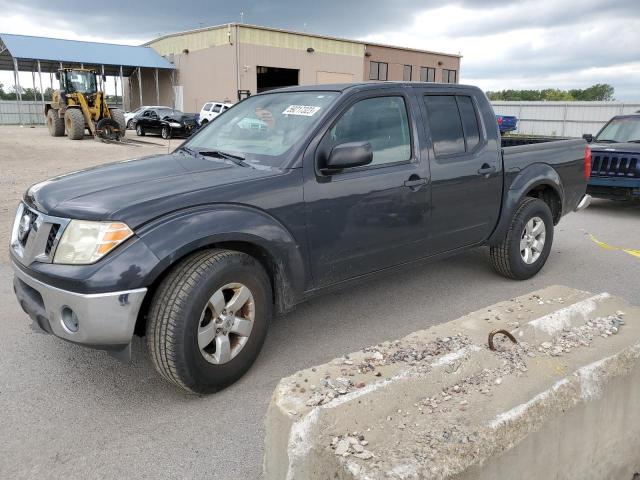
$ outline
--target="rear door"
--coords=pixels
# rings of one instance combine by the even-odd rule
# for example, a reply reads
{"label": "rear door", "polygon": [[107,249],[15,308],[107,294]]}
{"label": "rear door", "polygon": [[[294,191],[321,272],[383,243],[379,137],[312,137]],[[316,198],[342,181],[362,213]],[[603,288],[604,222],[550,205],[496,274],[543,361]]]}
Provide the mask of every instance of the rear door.
{"label": "rear door", "polygon": [[481,101],[472,90],[438,89],[437,93],[424,90],[420,104],[426,120],[427,135],[430,139],[432,152],[430,165],[431,173],[432,203],[430,234],[431,238],[430,249],[435,254],[478,243],[487,239],[497,223],[501,204],[503,179],[500,151],[496,138],[489,138],[479,107]]}
{"label": "rear door", "polygon": [[[420,115],[416,97],[408,94],[408,89],[398,88],[364,92],[351,98],[345,104],[338,115],[307,150],[304,162],[304,194],[311,267],[316,287],[324,286],[427,255],[426,246],[427,239],[426,230],[429,196],[428,161],[421,158],[418,128],[414,119]],[[319,171],[324,154],[339,144],[365,141],[371,143],[374,154],[372,164],[347,169],[331,174],[324,174]]]}

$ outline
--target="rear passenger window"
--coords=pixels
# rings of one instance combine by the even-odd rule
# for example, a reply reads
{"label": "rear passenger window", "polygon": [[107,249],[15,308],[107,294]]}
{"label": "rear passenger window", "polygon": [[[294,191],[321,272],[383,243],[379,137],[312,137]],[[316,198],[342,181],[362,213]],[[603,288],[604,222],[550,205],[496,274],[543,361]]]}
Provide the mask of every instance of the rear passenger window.
{"label": "rear passenger window", "polygon": [[455,97],[451,95],[427,95],[425,100],[428,116],[428,121],[434,149],[436,156],[443,156],[457,154],[465,153],[465,145],[462,124]]}
{"label": "rear passenger window", "polygon": [[480,132],[475,108],[472,101],[471,97],[467,96],[458,96],[457,98],[466,140],[466,148],[467,152],[472,151],[480,142]]}
{"label": "rear passenger window", "polygon": [[427,109],[429,126],[436,156],[442,156],[460,154],[473,151],[480,144],[480,130],[475,108],[471,97],[467,96],[439,95],[430,95],[425,97],[425,102]]}
{"label": "rear passenger window", "polygon": [[369,142],[373,150],[373,159],[371,165],[408,161],[411,157],[411,141],[407,111],[403,97],[376,97],[359,101],[346,111],[329,132],[323,141],[328,152],[336,145],[351,142]]}
{"label": "rear passenger window", "polygon": [[216,104],[213,109],[214,114],[215,113],[219,113],[221,110],[221,106],[220,104]]}

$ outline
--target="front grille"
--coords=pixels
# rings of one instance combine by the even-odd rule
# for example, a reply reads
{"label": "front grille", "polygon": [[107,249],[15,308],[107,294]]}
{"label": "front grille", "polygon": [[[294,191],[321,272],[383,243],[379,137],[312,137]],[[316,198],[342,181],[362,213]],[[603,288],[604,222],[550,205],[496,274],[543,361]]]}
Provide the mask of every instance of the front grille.
{"label": "front grille", "polygon": [[54,245],[60,226],[59,224],[52,224],[52,226],[48,236],[47,241],[45,248],[45,255],[49,256]]}
{"label": "front grille", "polygon": [[31,210],[26,209],[23,213],[23,217],[30,217],[29,225],[28,229],[22,235],[18,237],[18,240],[22,246],[25,246],[30,236],[35,235],[37,232],[38,227],[36,222],[38,217],[36,213]]}
{"label": "front grille", "polygon": [[592,152],[592,162],[591,177],[615,177],[640,178],[639,168],[640,164],[639,160],[640,154],[609,152]]}
{"label": "front grille", "polygon": [[17,210],[11,241],[11,248],[18,260],[24,265],[28,265],[35,261],[46,263],[51,263],[60,237],[70,220],[65,218],[55,217],[39,212],[22,203]]}

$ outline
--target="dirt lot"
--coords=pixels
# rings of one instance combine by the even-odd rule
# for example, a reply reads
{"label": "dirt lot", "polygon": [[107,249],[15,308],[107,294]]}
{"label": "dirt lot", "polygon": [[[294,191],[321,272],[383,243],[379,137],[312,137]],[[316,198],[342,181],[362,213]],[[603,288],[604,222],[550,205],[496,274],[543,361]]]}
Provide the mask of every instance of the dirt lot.
{"label": "dirt lot", "polygon": [[608,291],[639,304],[640,259],[620,250],[604,250],[585,234],[589,233],[604,242],[629,249],[640,249],[640,206],[597,201],[586,211],[565,217],[557,228],[552,253],[542,273],[524,283],[507,280],[491,272],[483,248],[452,258],[365,283],[360,286],[310,301],[273,323],[263,351],[253,368],[237,383],[215,395],[204,397],[185,396],[157,377],[147,357],[144,343],[135,338],[132,363],[123,364],[104,353],[73,345],[35,331],[14,298],[7,249],[10,228],[19,199],[29,185],[58,174],[106,162],[167,151],[167,144],[158,137],[145,137],[140,145],[106,145],[87,139],[79,141],[50,137],[45,129],[0,128],[0,323],[2,330],[0,354],[0,479],[87,478],[163,478],[260,479],[265,413],[274,388],[280,378],[352,351],[450,320],[493,303],[557,283],[594,292]]}

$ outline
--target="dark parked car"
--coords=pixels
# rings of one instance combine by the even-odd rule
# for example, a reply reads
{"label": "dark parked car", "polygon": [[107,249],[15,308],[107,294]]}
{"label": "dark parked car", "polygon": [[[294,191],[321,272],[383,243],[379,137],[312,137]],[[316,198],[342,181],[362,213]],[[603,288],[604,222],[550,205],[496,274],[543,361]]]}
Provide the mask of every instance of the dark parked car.
{"label": "dark parked car", "polygon": [[516,116],[496,115],[496,120],[498,124],[500,133],[502,134],[517,130],[518,119]]}
{"label": "dark parked car", "polygon": [[640,199],[640,114],[614,116],[600,131],[595,138],[590,135],[584,135],[590,144],[592,152],[591,176],[588,185],[588,192],[595,197],[617,200]]}
{"label": "dark parked car", "polygon": [[147,134],[160,134],[162,138],[167,139],[174,137],[189,137],[197,128],[197,122],[196,115],[192,114],[186,114],[178,110],[167,108],[148,108],[139,113],[132,119],[131,123],[138,136],[143,136]]}
{"label": "dark parked car", "polygon": [[551,251],[555,226],[564,214],[586,207],[585,140],[565,140],[503,148],[493,110],[482,90],[469,86],[421,83],[371,83],[296,87],[251,96],[218,117],[172,153],[116,163],[60,177],[29,187],[17,213],[10,247],[16,296],[25,311],[46,331],[71,342],[104,349],[127,359],[133,334],[145,335],[153,364],[166,379],[188,391],[208,394],[240,378],[259,354],[272,314],[286,312],[301,302],[330,289],[346,289],[372,275],[383,274],[415,262],[436,259],[482,245],[489,245],[492,268],[506,277],[519,280],[532,277],[543,267]]}

